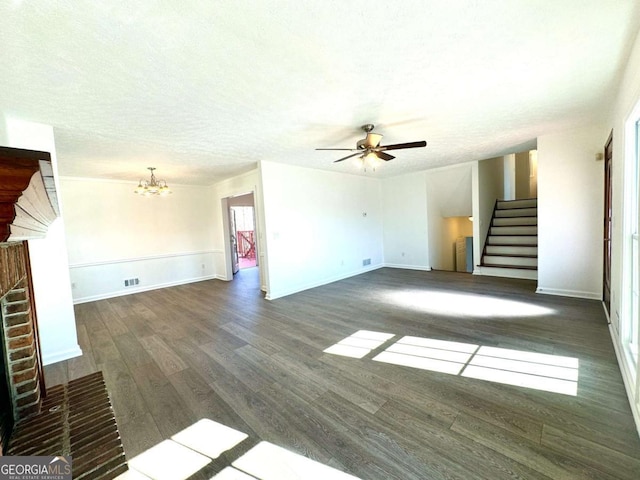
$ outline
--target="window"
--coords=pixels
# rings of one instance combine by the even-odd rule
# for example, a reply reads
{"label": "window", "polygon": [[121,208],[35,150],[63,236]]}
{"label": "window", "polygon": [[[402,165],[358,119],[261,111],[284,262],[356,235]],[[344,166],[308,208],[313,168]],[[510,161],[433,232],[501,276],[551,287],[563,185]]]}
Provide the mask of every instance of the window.
{"label": "window", "polygon": [[620,332],[624,350],[634,375],[638,361],[640,329],[639,325],[640,285],[640,269],[638,219],[640,194],[640,103],[627,129],[627,141],[629,142],[625,157],[624,183],[624,197],[623,210],[624,214],[623,239],[623,278],[621,326]]}

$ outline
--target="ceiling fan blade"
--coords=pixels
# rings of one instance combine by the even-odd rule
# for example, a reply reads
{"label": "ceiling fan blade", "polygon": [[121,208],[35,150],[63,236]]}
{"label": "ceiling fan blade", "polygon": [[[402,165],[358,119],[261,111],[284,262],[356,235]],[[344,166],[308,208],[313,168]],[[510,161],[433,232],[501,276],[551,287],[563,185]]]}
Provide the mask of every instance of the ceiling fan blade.
{"label": "ceiling fan blade", "polygon": [[380,151],[411,148],[425,147],[428,143],[425,141],[420,141],[416,142],[410,142],[406,143],[389,145],[379,147],[375,150]]}
{"label": "ceiling fan blade", "polygon": [[339,151],[356,151],[359,149],[345,148],[317,148],[314,150],[322,150]]}
{"label": "ceiling fan blade", "polygon": [[356,156],[361,155],[361,153],[359,151],[358,153],[352,154],[342,158],[334,161],[333,163],[337,163],[353,157]]}
{"label": "ceiling fan blade", "polygon": [[375,154],[378,158],[382,160],[387,161],[394,159],[395,157],[389,154],[379,151],[380,152],[375,152]]}

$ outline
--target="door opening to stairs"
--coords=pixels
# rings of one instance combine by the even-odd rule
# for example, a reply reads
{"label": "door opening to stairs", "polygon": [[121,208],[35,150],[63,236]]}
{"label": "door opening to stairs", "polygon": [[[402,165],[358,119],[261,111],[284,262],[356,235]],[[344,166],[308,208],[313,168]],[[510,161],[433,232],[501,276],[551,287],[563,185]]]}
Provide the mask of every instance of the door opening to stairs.
{"label": "door opening to stairs", "polygon": [[481,264],[484,273],[489,273],[492,269],[495,274],[503,274],[511,277],[537,279],[537,269],[538,241],[537,234],[537,198],[506,200],[497,200],[494,209],[482,255]]}

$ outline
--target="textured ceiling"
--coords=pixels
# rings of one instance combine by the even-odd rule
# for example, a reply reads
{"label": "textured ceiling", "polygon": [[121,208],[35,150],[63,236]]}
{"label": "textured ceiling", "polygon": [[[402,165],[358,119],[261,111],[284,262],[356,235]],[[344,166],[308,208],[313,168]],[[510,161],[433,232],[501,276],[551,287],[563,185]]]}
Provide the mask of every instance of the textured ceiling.
{"label": "textured ceiling", "polygon": [[315,147],[352,147],[363,136],[360,125],[373,122],[386,144],[427,139],[428,148],[396,151],[397,159],[365,174],[383,177],[523,150],[535,145],[537,136],[587,121],[606,111],[640,24],[640,3],[635,0],[439,1],[230,1],[6,0],[0,5],[0,111],[10,116],[55,126],[59,168],[62,175],[137,180],[151,166],[171,183],[208,184],[252,168],[260,159],[357,174],[356,161],[332,164],[343,152],[318,152]]}

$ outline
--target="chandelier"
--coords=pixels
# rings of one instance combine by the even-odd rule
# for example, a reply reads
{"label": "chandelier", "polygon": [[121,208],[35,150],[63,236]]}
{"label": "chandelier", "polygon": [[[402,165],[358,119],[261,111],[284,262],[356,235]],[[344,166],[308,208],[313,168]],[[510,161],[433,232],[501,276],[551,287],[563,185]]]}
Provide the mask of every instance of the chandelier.
{"label": "chandelier", "polygon": [[146,181],[141,179],[138,186],[134,191],[135,193],[146,196],[157,195],[167,195],[172,193],[167,184],[165,180],[157,180],[154,174],[155,167],[147,167],[151,172],[150,180]]}

